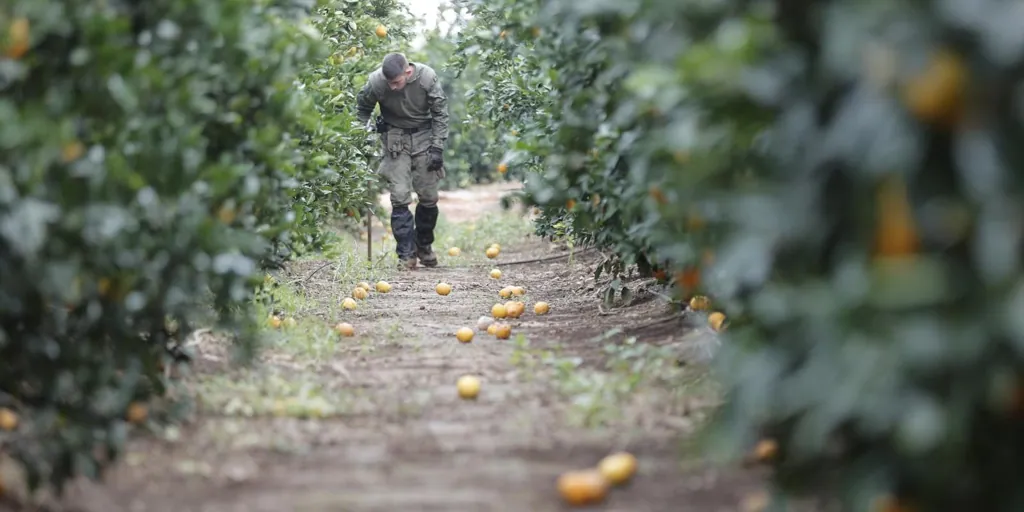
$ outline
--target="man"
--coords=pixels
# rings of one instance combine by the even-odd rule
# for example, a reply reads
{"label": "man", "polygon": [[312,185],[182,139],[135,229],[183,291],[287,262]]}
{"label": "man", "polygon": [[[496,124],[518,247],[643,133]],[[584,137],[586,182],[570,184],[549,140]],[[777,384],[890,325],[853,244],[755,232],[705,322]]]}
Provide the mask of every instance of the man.
{"label": "man", "polygon": [[[357,96],[357,118],[361,124],[367,125],[376,105],[380,105],[383,124],[379,123],[373,129],[381,134],[384,153],[377,172],[387,180],[392,208],[391,219],[392,232],[397,244],[397,254],[403,268],[415,269],[418,261],[427,267],[436,267],[437,258],[432,249],[437,218],[438,183],[444,176],[443,152],[448,136],[448,116],[447,100],[436,73],[430,66],[410,61],[402,54],[393,52],[385,57],[381,66],[370,74],[367,82]],[[413,190],[417,195],[418,201],[414,218],[409,208]]]}

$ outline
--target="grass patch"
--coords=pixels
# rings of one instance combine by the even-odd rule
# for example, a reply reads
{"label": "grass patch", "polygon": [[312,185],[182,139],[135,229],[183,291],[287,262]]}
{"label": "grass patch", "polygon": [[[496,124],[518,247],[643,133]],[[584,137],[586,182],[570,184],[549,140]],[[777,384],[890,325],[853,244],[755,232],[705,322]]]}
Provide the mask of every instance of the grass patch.
{"label": "grass patch", "polygon": [[[677,356],[672,349],[645,344],[631,337],[622,343],[606,343],[603,348],[605,357],[599,367],[585,367],[582,358],[565,354],[562,347],[533,348],[521,334],[514,339],[515,348],[510,361],[519,371],[524,380],[531,381],[542,375],[550,379],[560,394],[570,402],[567,420],[572,424],[589,428],[606,427],[622,421],[628,422],[637,409],[650,408],[653,402],[661,413],[682,416],[689,414],[692,404],[713,402],[718,392],[717,385],[705,371],[696,368],[680,367],[677,363]],[[612,331],[591,341],[599,344],[616,333]]]}
{"label": "grass patch", "polygon": [[[522,239],[533,232],[533,221],[512,212],[495,212],[484,215],[474,222],[451,223],[441,215],[436,228],[434,250],[438,255],[440,264],[451,267],[468,266],[489,261],[485,254],[486,249],[492,244],[497,243],[503,245]],[[449,256],[448,250],[453,247],[458,247],[461,251],[461,255],[456,257]]]}
{"label": "grass patch", "polygon": [[197,400],[200,409],[222,415],[247,417],[268,416],[312,418],[321,418],[342,414],[349,409],[349,400],[336,389],[329,389],[316,373],[290,372],[267,365],[260,368],[244,369],[226,375],[222,374],[200,375],[195,383]]}

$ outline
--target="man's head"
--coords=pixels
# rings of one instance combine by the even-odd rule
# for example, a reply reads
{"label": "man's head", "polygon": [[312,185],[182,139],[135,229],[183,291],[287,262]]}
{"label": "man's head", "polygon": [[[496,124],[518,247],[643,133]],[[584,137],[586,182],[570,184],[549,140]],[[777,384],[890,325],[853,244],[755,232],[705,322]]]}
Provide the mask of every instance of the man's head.
{"label": "man's head", "polygon": [[391,90],[396,91],[402,90],[405,86],[408,79],[412,76],[413,72],[405,56],[400,53],[392,53],[385,56],[382,65],[382,72],[387,81]]}

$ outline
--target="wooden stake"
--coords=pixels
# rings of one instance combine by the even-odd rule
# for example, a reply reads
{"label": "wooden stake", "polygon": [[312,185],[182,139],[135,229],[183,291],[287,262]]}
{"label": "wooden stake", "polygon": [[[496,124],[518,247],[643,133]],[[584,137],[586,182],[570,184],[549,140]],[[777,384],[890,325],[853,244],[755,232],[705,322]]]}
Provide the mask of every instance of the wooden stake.
{"label": "wooden stake", "polygon": [[368,208],[366,217],[367,237],[367,255],[368,261],[372,262],[372,247],[373,243],[372,228],[372,209]]}

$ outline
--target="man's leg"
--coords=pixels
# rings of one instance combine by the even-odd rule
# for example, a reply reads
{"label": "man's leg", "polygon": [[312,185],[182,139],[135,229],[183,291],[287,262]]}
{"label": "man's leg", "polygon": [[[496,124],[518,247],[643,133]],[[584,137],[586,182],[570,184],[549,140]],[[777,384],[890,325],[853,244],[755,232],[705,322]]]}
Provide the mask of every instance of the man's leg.
{"label": "man's leg", "polygon": [[402,267],[409,268],[416,268],[416,253],[414,219],[409,207],[413,187],[411,157],[406,153],[400,153],[394,159],[391,154],[386,153],[380,165],[379,174],[387,180],[392,208],[391,217],[392,234],[396,242],[396,251]]}
{"label": "man's leg", "polygon": [[418,198],[415,217],[416,245],[416,252],[420,262],[426,267],[436,267],[438,263],[437,257],[432,250],[432,245],[434,241],[434,232],[439,212],[437,205],[438,199],[438,184],[441,171],[431,171],[427,169],[429,157],[425,152],[413,157],[412,184]]}

